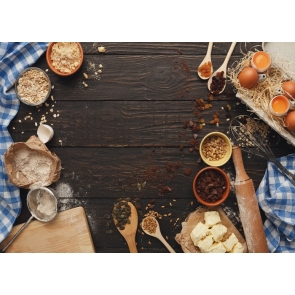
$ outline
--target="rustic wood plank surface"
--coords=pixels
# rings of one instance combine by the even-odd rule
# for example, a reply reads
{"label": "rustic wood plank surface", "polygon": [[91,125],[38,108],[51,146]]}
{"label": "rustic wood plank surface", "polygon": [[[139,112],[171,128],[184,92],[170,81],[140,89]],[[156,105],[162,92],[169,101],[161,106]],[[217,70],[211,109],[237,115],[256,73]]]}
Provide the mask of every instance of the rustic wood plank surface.
{"label": "rustic wood plank surface", "polygon": [[[96,252],[128,252],[127,244],[109,217],[111,211],[118,198],[130,198],[139,204],[139,223],[148,210],[155,210],[164,216],[160,222],[162,234],[176,251],[181,253],[182,249],[174,239],[187,215],[199,206],[193,195],[192,182],[194,176],[205,164],[199,161],[199,151],[190,151],[193,132],[189,128],[183,129],[184,121],[204,119],[206,123],[198,137],[199,142],[208,132],[217,131],[227,132],[230,118],[240,114],[247,114],[248,110],[235,95],[229,82],[224,93],[214,98],[211,109],[196,113],[195,100],[201,98],[208,100],[208,91],[206,82],[199,79],[196,70],[206,53],[207,43],[90,43],[81,43],[86,57],[80,71],[71,77],[60,77],[48,70],[48,74],[54,87],[51,94],[54,98],[48,100],[49,105],[38,108],[21,105],[18,113],[9,126],[9,130],[15,142],[26,141],[30,136],[35,134],[42,115],[46,116],[47,124],[52,125],[55,134],[52,140],[47,144],[48,148],[60,157],[63,169],[59,181],[51,186],[55,188],[62,182],[71,188],[73,194],[60,196],[59,211],[81,206],[85,208]],[[145,235],[138,227],[137,240],[138,252],[168,252],[164,245],[156,239]],[[245,161],[245,168],[257,188],[264,174],[266,166],[265,160],[251,158]],[[239,231],[243,234],[235,194],[232,186],[229,199],[224,203],[223,207]],[[295,148],[279,136],[276,132],[272,131],[270,143],[276,156],[283,156],[295,152]],[[231,43],[215,43],[212,52],[213,65],[216,70],[222,63]],[[229,66],[243,56],[244,52],[262,43],[238,43],[230,60]],[[25,202],[27,190],[21,189],[23,208],[15,224],[24,223],[30,216]],[[235,171],[231,159],[223,168],[230,176],[233,185]],[[220,126],[209,124],[216,112],[220,112]],[[45,54],[34,65],[47,70]],[[97,47],[102,45],[106,47],[106,53],[102,54],[97,51]],[[172,191],[164,193],[161,189],[167,185]],[[223,108],[228,104],[232,107],[228,112]],[[146,186],[139,190],[138,185],[145,182]],[[82,73],[87,73],[89,78],[85,79]],[[88,88],[83,85],[83,81],[88,84]],[[29,114],[33,119],[25,119]],[[192,173],[184,173],[190,168]],[[154,208],[149,208],[149,204],[154,204]],[[102,73],[96,74],[100,68]]]}

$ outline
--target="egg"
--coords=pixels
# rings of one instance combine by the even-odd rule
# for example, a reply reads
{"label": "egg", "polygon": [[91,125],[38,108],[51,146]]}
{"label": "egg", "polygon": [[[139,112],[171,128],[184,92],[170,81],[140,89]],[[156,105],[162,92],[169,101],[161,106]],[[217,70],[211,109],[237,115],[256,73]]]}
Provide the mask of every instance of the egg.
{"label": "egg", "polygon": [[290,80],[291,81],[287,81],[282,84],[282,89],[284,93],[285,96],[290,99],[294,98],[295,100],[295,82]]}
{"label": "egg", "polygon": [[285,126],[288,130],[293,131],[295,132],[295,111],[290,111],[285,117],[284,121],[285,125]]}
{"label": "egg", "polygon": [[255,69],[251,67],[246,67],[248,68],[245,68],[239,73],[238,78],[239,81],[241,86],[244,88],[249,89],[253,88],[256,84],[259,78],[258,73]]}

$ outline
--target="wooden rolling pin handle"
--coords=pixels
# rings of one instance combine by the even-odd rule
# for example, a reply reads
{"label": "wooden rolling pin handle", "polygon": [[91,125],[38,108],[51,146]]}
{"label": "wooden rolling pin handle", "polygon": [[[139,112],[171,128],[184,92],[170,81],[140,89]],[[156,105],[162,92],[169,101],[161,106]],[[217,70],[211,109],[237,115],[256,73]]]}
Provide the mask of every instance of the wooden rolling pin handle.
{"label": "wooden rolling pin handle", "polygon": [[259,207],[257,199],[253,182],[249,177],[245,171],[242,156],[241,149],[234,145],[232,153],[233,160],[236,171],[235,190],[237,200],[240,213],[241,221],[243,227],[249,253],[265,253],[269,252],[265,235],[262,219],[260,214]]}

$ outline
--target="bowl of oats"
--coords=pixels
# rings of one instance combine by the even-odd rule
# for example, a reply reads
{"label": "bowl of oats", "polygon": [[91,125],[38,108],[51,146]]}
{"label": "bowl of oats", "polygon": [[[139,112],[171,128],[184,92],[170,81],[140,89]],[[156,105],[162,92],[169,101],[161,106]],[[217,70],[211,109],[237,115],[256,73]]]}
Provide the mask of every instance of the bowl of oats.
{"label": "bowl of oats", "polygon": [[204,137],[200,144],[199,151],[202,159],[207,165],[212,166],[221,166],[225,164],[231,158],[232,152],[232,144],[230,140],[224,133],[220,132],[211,132]]}
{"label": "bowl of oats", "polygon": [[56,74],[60,76],[68,76],[72,75],[78,71],[81,67],[83,62],[84,57],[83,48],[79,42],[51,42],[48,47],[46,53],[46,57],[47,63],[50,69]]}
{"label": "bowl of oats", "polygon": [[19,100],[25,104],[32,106],[36,106],[41,104],[45,102],[48,98],[50,94],[51,90],[51,82],[46,72],[39,68],[35,67],[29,67],[21,72],[18,77],[15,83],[15,91]]}

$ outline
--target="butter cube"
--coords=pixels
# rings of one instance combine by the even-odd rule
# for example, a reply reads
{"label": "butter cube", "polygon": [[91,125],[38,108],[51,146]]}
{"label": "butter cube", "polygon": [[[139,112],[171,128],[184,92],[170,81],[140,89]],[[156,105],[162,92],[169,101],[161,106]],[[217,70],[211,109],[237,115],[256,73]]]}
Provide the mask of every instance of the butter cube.
{"label": "butter cube", "polygon": [[234,245],[238,242],[238,240],[234,233],[232,233],[228,238],[227,240],[223,242],[223,246],[226,248],[227,252],[229,252],[233,249]]}
{"label": "butter cube", "polygon": [[197,243],[209,233],[208,227],[204,224],[201,222],[199,222],[192,231],[190,235],[191,238],[195,246],[197,246]]}
{"label": "butter cube", "polygon": [[219,213],[216,211],[208,211],[204,213],[204,217],[205,223],[208,227],[210,227],[216,224],[221,223],[221,221]]}
{"label": "butter cube", "polygon": [[208,253],[226,253],[226,249],[223,245],[222,242],[216,242],[218,243],[214,243],[209,250]]}
{"label": "butter cube", "polygon": [[237,242],[233,247],[233,249],[229,252],[232,253],[243,253],[244,249],[242,244],[239,242]]}
{"label": "butter cube", "polygon": [[210,230],[211,233],[215,242],[217,242],[221,240],[227,231],[227,227],[225,227],[225,226],[221,224],[217,224],[213,226],[212,227]]}
{"label": "butter cube", "polygon": [[197,243],[197,245],[201,251],[202,252],[208,252],[211,247],[213,244],[213,239],[212,235],[208,235],[205,237]]}

